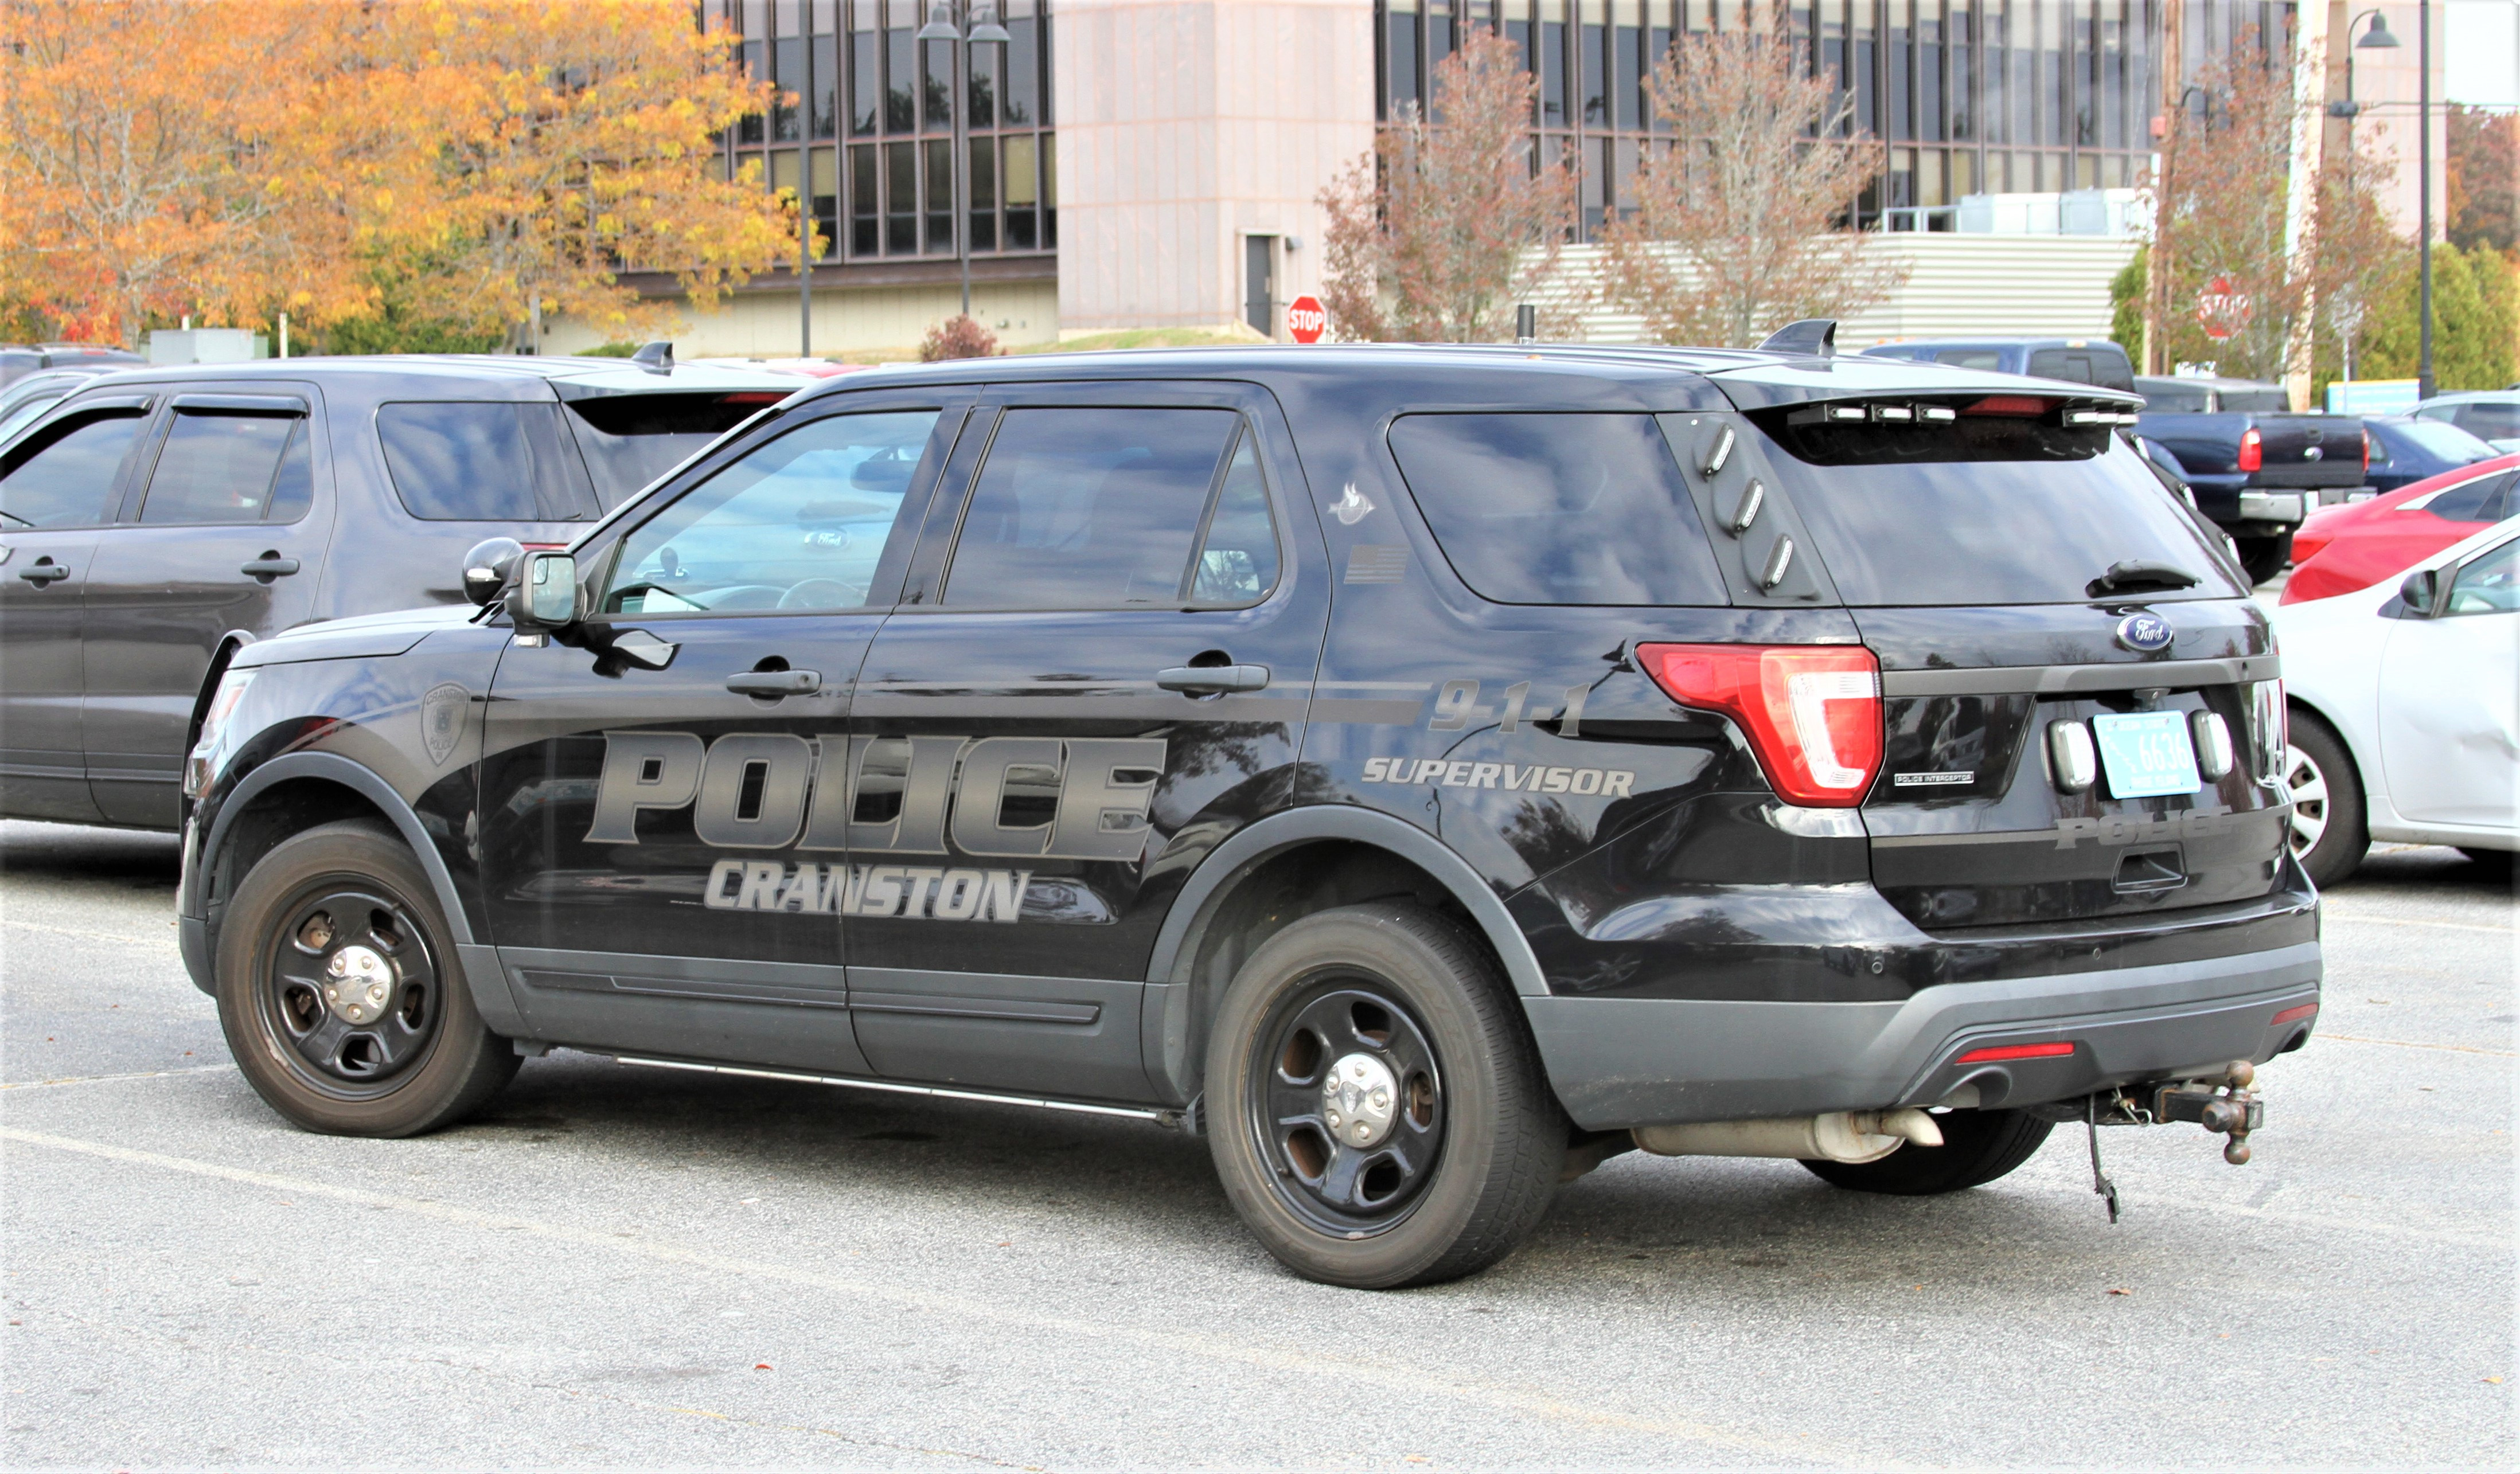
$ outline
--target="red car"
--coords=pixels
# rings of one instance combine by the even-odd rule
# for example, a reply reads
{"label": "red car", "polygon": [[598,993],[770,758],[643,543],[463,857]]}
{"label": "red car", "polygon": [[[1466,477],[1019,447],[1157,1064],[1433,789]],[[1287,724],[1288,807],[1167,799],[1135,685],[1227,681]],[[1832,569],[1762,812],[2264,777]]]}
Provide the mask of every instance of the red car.
{"label": "red car", "polygon": [[2282,591],[2280,603],[2292,603],[2341,595],[2377,584],[2433,554],[2520,512],[2514,484],[2520,482],[2520,454],[2487,460],[2438,474],[2383,496],[2317,511],[2294,533],[2294,568]]}

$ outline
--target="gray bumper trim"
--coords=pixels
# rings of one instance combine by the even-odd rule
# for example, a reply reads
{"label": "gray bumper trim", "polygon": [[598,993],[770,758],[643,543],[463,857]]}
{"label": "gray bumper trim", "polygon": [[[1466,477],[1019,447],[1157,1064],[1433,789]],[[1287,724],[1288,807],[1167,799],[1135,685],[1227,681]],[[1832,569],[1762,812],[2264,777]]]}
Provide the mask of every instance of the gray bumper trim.
{"label": "gray bumper trim", "polygon": [[[1978,1083],[1988,1105],[2065,1098],[2118,1084],[2198,1070],[2236,1058],[2267,1059],[2309,1026],[2309,1020],[2274,1027],[2275,1012],[2319,998],[2320,944],[2309,942],[2268,952],[2183,963],[1932,987],[1900,1002],[1821,1004],[1556,997],[1522,999],[1552,1084],[1574,1121],[1591,1130],[1933,1103],[1963,1082]],[[1988,1066],[1957,1066],[1954,1057],[1977,1047],[2063,1039],[2078,1046],[2071,1056]]]}

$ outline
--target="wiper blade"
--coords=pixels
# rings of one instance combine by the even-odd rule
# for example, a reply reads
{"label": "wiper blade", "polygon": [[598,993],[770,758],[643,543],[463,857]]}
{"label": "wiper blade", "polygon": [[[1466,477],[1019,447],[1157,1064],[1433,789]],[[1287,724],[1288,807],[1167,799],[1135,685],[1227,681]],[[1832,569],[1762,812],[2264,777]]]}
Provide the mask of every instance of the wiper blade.
{"label": "wiper blade", "polygon": [[2201,585],[2202,576],[2172,564],[2144,559],[2126,559],[2111,564],[2106,572],[2087,585],[2087,596],[2092,598],[2143,589],[2182,589]]}

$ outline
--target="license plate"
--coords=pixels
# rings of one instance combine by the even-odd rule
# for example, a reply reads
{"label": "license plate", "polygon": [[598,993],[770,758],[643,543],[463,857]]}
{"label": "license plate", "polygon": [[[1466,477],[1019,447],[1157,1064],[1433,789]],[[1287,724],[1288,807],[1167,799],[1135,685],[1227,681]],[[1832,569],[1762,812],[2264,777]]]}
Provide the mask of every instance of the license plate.
{"label": "license plate", "polygon": [[2201,785],[2185,713],[2177,711],[2096,715],[2091,720],[2110,796],[2121,799],[2194,793]]}

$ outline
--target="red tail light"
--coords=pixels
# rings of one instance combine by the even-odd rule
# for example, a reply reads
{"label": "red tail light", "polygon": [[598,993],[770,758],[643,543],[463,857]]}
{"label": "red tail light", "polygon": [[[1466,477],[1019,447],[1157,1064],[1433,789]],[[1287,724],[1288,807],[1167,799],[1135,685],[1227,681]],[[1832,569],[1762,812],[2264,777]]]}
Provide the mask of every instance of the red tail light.
{"label": "red tail light", "polygon": [[2263,444],[2261,432],[2253,426],[2244,430],[2237,455],[2236,469],[2245,472],[2253,472],[2261,469],[2263,463]]}
{"label": "red tail light", "polygon": [[1964,1064],[2065,1056],[2074,1053],[2076,1047],[2071,1041],[1983,1048],[1960,1054],[1955,1062]]}
{"label": "red tail light", "polygon": [[2361,458],[2363,468],[2367,470],[2370,462],[2371,452],[2370,436],[2366,430],[2360,435]]}
{"label": "red tail light", "polygon": [[1877,658],[1862,646],[1639,645],[1636,654],[1649,676],[1678,703],[1727,714],[1743,729],[1772,786],[1788,802],[1807,807],[1852,807],[1861,803],[1881,767],[1885,740]]}

